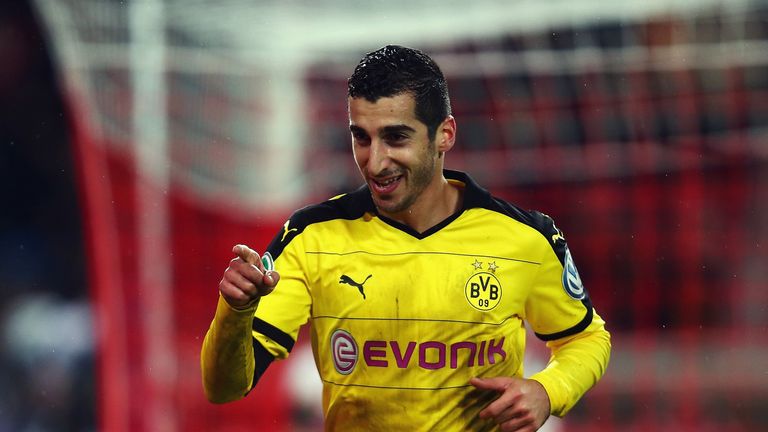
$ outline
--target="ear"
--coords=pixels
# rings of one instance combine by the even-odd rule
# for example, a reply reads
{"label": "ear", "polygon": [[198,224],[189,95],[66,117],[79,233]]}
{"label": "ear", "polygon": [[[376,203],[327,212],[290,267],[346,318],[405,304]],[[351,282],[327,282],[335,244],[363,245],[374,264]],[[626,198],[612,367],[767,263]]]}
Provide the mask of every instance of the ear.
{"label": "ear", "polygon": [[455,119],[451,114],[441,123],[436,132],[436,138],[437,150],[442,154],[450,150],[453,146],[455,142],[457,128]]}

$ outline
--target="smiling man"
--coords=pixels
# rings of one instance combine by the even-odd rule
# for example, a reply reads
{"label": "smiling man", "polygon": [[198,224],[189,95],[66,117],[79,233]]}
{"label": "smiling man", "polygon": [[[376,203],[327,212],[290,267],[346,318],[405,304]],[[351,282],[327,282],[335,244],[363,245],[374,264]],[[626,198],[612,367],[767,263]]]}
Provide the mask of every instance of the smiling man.
{"label": "smiling man", "polygon": [[367,184],[375,206],[381,215],[405,224],[418,231],[427,229],[456,211],[460,201],[460,189],[449,184],[442,174],[444,155],[454,144],[456,127],[454,118],[447,114],[434,133],[429,133],[425,124],[415,116],[415,98],[409,93],[403,93],[373,101],[363,97],[350,97],[348,102],[353,149],[355,160]]}
{"label": "smiling man", "polygon": [[[220,297],[215,316],[203,344],[201,360],[205,393],[212,402],[225,402],[245,397],[272,361],[288,357],[302,324],[311,321],[312,346],[323,386],[323,404],[326,430],[478,430],[529,431],[538,429],[551,414],[562,416],[603,376],[610,354],[610,335],[591,304],[563,235],[548,216],[535,211],[526,211],[493,196],[464,173],[444,169],[445,154],[455,145],[457,125],[451,111],[446,82],[437,64],[420,50],[388,45],[363,57],[348,82],[349,123],[354,159],[366,184],[357,190],[295,212],[267,248],[264,259],[247,246],[238,245],[219,285]],[[522,378],[526,321],[553,352],[548,367],[526,379]]]}

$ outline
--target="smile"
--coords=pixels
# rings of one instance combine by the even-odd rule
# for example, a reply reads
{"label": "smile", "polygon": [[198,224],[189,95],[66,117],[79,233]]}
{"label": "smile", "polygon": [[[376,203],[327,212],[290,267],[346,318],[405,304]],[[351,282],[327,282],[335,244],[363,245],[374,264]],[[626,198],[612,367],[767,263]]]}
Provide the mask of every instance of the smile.
{"label": "smile", "polygon": [[381,194],[385,194],[393,192],[397,187],[402,179],[402,175],[382,180],[377,180],[371,179],[370,183],[372,188],[376,193]]}

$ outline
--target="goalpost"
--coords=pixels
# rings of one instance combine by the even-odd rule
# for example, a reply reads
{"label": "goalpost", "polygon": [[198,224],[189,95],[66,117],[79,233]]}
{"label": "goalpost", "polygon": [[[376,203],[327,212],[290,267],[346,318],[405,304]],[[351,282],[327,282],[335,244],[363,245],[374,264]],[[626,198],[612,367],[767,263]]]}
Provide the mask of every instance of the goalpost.
{"label": "goalpost", "polygon": [[[410,44],[433,54],[447,76],[459,129],[459,143],[447,158],[447,167],[467,170],[486,187],[568,216],[566,233],[579,255],[579,270],[591,276],[589,288],[613,330],[648,336],[634,347],[642,357],[668,344],[655,341],[671,318],[678,335],[695,334],[700,323],[718,334],[751,334],[748,328],[768,324],[755,306],[765,299],[767,247],[746,246],[747,231],[732,220],[749,226],[757,243],[768,241],[768,177],[768,3],[755,0],[655,0],[627,2],[576,0],[390,1],[361,6],[355,2],[322,0],[318,2],[162,0],[35,0],[53,50],[59,79],[70,109],[82,182],[99,353],[100,427],[109,431],[182,429],[258,423],[243,411],[234,420],[208,410],[198,386],[197,350],[215,304],[215,286],[234,240],[265,244],[293,209],[356,187],[359,178],[349,154],[346,120],[346,79],[362,54],[388,43]],[[635,376],[620,368],[595,395],[609,398],[659,371],[647,367]],[[618,408],[587,406],[580,416],[577,408],[568,430],[589,429],[591,416],[618,423]],[[691,426],[707,401],[693,398],[681,407],[688,417],[668,421]],[[690,360],[704,334],[689,339],[670,355]],[[764,382],[744,373],[736,381],[752,396]],[[646,385],[639,396],[627,396],[631,407],[645,407],[652,389]],[[694,389],[705,371],[693,368],[682,379]],[[747,336],[740,336],[734,349],[751,350]],[[710,234],[726,252],[716,261]],[[703,285],[724,293],[714,301]],[[737,402],[741,389],[730,390],[726,397]],[[653,416],[632,422],[650,427]],[[724,230],[728,237],[713,236],[711,227]],[[276,405],[277,415],[286,415],[285,407]],[[616,299],[625,295],[632,307]],[[608,227],[596,236],[596,225]]]}

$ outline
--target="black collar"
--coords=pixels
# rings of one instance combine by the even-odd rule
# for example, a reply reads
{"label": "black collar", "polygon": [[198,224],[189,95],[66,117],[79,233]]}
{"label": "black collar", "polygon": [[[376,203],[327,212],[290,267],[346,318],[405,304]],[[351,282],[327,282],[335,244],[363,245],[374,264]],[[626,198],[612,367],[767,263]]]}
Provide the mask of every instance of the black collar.
{"label": "black collar", "polygon": [[367,212],[377,215],[383,222],[412,236],[419,239],[425,238],[438,231],[449,224],[463,213],[467,209],[482,207],[488,207],[492,199],[491,194],[486,190],[482,188],[465,172],[444,169],[443,172],[444,177],[450,181],[458,181],[464,185],[464,190],[461,209],[440,222],[434,226],[421,233],[407,225],[379,214],[374,204],[368,186],[364,185],[351,194],[356,195],[363,200],[363,205]]}

